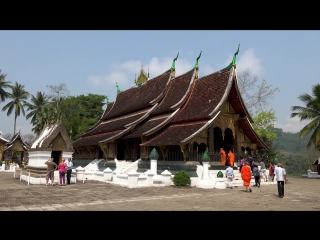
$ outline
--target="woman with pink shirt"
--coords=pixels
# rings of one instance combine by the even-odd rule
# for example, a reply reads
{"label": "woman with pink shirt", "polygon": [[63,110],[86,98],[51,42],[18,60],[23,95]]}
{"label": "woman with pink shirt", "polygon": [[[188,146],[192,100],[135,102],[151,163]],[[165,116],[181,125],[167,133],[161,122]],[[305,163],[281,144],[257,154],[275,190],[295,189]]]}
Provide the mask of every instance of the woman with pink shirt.
{"label": "woman with pink shirt", "polygon": [[65,163],[65,159],[63,158],[61,163],[58,165],[59,169],[60,187],[61,186],[63,186],[61,185],[65,186],[65,177],[67,164]]}

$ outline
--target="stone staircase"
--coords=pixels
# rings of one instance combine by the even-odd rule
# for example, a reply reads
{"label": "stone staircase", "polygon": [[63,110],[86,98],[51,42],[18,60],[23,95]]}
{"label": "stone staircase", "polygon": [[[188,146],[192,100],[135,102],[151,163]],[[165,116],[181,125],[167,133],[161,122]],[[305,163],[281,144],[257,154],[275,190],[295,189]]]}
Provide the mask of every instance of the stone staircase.
{"label": "stone staircase", "polygon": [[[233,180],[233,186],[242,187],[243,185],[243,181],[241,177],[241,174],[238,169],[234,171],[235,178]],[[268,179],[268,183],[267,181],[266,183],[263,177],[261,177],[261,181],[260,184],[262,188],[264,185],[268,185],[277,184],[277,183],[274,179],[274,182],[271,181],[271,179]],[[209,170],[210,175],[211,175],[214,177],[216,177],[218,172],[221,171],[219,170]],[[228,181],[226,177],[225,176],[225,170],[220,170],[223,172],[225,181],[226,187],[228,182]],[[251,186],[255,185],[255,183],[254,176],[252,176],[250,184],[251,184]]]}

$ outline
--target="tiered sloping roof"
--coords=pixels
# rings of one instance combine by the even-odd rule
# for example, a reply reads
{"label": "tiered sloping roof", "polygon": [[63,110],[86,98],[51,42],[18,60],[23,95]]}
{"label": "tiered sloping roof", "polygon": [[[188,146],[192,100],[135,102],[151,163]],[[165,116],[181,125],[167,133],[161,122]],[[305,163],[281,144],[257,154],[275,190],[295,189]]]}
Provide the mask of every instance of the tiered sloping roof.
{"label": "tiered sloping roof", "polygon": [[4,151],[9,150],[13,150],[11,149],[15,142],[18,141],[20,144],[23,150],[26,151],[28,150],[28,146],[27,145],[24,141],[21,135],[20,130],[18,133],[14,134],[10,141],[9,141],[6,143]]}
{"label": "tiered sloping roof", "polygon": [[62,147],[64,151],[72,151],[73,147],[72,142],[64,126],[63,125],[61,120],[58,120],[56,123],[50,124],[45,125],[43,129],[36,139],[32,143],[30,148],[29,151],[32,151],[47,150],[52,148],[51,144],[57,137],[60,138],[61,136],[62,140],[63,138],[64,146]]}
{"label": "tiered sloping roof", "polygon": [[0,143],[8,143],[10,141],[4,138],[0,135]]}
{"label": "tiered sloping roof", "polygon": [[[89,145],[95,145],[99,143],[110,141],[123,135],[135,127],[135,125],[147,118],[152,110],[156,107],[158,103],[164,96],[171,79],[171,70],[169,69],[162,74],[154,78],[149,80],[144,84],[138,87],[134,87],[119,93],[117,95],[116,101],[110,106],[110,110],[106,112],[95,126],[73,143],[74,147]],[[102,138],[101,134],[106,134]]]}
{"label": "tiered sloping roof", "polygon": [[147,142],[140,144],[144,146],[173,145],[177,145],[181,144],[189,138],[197,133],[199,133],[212,122],[213,118],[226,98],[228,97],[228,93],[232,83],[233,77],[233,69],[222,72],[217,72],[207,76],[197,79],[194,84],[193,88],[187,101],[173,119],[163,131],[155,137]]}
{"label": "tiered sloping roof", "polygon": [[174,61],[171,69],[139,86],[129,89],[118,94],[115,102],[110,105],[96,125],[74,142],[72,146],[76,147],[106,143],[121,137],[125,139],[147,136],[151,138],[139,145],[144,146],[177,145],[184,144],[208,127],[216,117],[220,114],[222,104],[228,100],[234,111],[240,115],[239,123],[246,136],[253,142],[257,143],[258,149],[269,149],[257,135],[253,129],[251,124],[253,121],[245,106],[238,88],[236,75],[235,60],[236,53],[231,64],[227,67],[221,70],[198,79],[198,60],[202,54],[197,58],[196,66],[191,70],[181,75],[176,77],[171,72],[174,67]]}

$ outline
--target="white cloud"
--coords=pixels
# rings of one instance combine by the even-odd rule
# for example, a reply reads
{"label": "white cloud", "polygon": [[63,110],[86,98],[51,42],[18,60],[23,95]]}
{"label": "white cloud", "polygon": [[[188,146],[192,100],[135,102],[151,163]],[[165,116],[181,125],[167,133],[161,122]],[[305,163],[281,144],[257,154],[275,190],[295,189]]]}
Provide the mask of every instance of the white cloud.
{"label": "white cloud", "polygon": [[[260,58],[258,58],[255,54],[255,50],[252,48],[250,48],[246,50],[245,51],[241,56],[241,57],[237,59],[237,70],[239,71],[243,71],[249,68],[254,75],[258,75],[262,74],[264,70],[263,69]],[[230,56],[227,62],[228,65],[232,60],[232,57],[234,56]]]}
{"label": "white cloud", "polygon": [[[117,82],[121,90],[128,89],[134,85],[134,76],[138,77],[141,67],[148,73],[149,70],[150,78],[153,78],[157,76],[170,68],[173,60],[172,57],[164,58],[160,60],[156,57],[152,57],[150,61],[143,64],[141,60],[131,60],[121,63],[113,63],[110,67],[110,72],[105,75],[95,75],[89,76],[87,80],[95,89],[104,85],[115,86],[116,82]],[[241,71],[250,68],[251,72],[256,75],[263,73],[263,68],[261,64],[261,60],[256,56],[253,48],[249,48],[238,58],[237,63],[237,69]],[[194,67],[195,62],[191,62],[186,59],[182,58],[178,58],[175,64],[176,68],[176,77],[190,70]],[[200,76],[204,76],[212,73],[218,70],[208,65],[200,65]],[[227,66],[232,60],[233,55],[229,55],[227,62],[222,66]]]}
{"label": "white cloud", "polygon": [[284,131],[282,132],[288,132],[295,133],[299,132],[302,128],[310,122],[310,120],[299,121],[301,120],[298,118],[290,118],[289,114],[287,117],[286,115],[285,121],[284,123],[280,123],[277,121],[274,126],[276,127],[274,128],[280,128]]}
{"label": "white cloud", "polygon": [[109,74],[103,75],[105,76],[99,75],[97,75],[89,76],[87,80],[94,88],[97,88],[104,84],[116,87],[116,84],[117,82],[120,87],[120,85],[125,86],[132,85],[134,81],[134,77],[132,77],[132,83],[129,82],[131,81],[128,81],[128,77],[126,73],[117,71],[114,71]]}
{"label": "white cloud", "polygon": [[[119,64],[117,63],[113,63],[110,68],[110,72],[105,75],[92,75],[87,78],[87,82],[95,88],[100,87],[105,84],[115,86],[116,81],[121,89],[128,89],[134,85],[134,81],[135,75],[137,78],[142,66],[146,73],[149,71],[150,77],[151,78],[155,77],[170,69],[173,59],[171,58],[165,58],[160,61],[154,56],[149,63],[144,64],[139,60],[134,61],[132,60]],[[176,76],[180,75],[192,69],[193,68],[193,64],[184,59],[179,58],[175,63],[176,69]],[[207,69],[211,67],[207,66],[203,68],[207,70],[208,73],[210,71]]]}

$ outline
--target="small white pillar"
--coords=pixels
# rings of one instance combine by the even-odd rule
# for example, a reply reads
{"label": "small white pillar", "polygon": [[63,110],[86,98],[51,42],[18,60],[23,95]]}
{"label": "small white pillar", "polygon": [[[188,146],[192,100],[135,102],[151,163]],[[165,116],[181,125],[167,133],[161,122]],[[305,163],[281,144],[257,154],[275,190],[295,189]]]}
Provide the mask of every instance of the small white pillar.
{"label": "small white pillar", "polygon": [[164,186],[170,186],[171,184],[171,177],[172,173],[167,170],[163,171],[161,174],[162,178],[162,182],[166,185]]}
{"label": "small white pillar", "polygon": [[153,184],[153,178],[155,174],[149,170],[148,170],[144,173],[147,177],[147,186],[152,186]]}
{"label": "small white pillar", "polygon": [[113,183],[117,183],[117,174],[121,172],[121,170],[117,169],[115,169],[112,173],[113,177],[112,175],[112,179]]}
{"label": "small white pillar", "polygon": [[138,174],[135,170],[131,170],[128,174],[128,187],[131,188],[135,188],[138,186],[138,182],[139,172]]}
{"label": "small white pillar", "polygon": [[196,186],[196,187],[201,188],[209,189],[213,189],[215,184],[214,183],[213,179],[209,177],[209,169],[208,171],[209,162],[205,161],[203,161],[203,169],[200,180],[198,182]]}
{"label": "small white pillar", "polygon": [[5,169],[5,165],[6,164],[2,163],[2,167],[1,170],[4,171]]}
{"label": "small white pillar", "polygon": [[308,178],[311,178],[311,172],[313,172],[309,169],[308,171],[307,169]]}
{"label": "small white pillar", "polygon": [[80,166],[74,170],[76,170],[76,175],[77,181],[82,180],[84,181],[85,177],[84,178],[84,173],[85,169]]}
{"label": "small white pillar", "polygon": [[152,173],[157,174],[157,160],[152,159],[151,161],[150,159],[150,168],[151,172],[154,172]]}
{"label": "small white pillar", "polygon": [[104,173],[104,181],[111,181],[112,179],[112,170],[108,167],[103,171]]}

